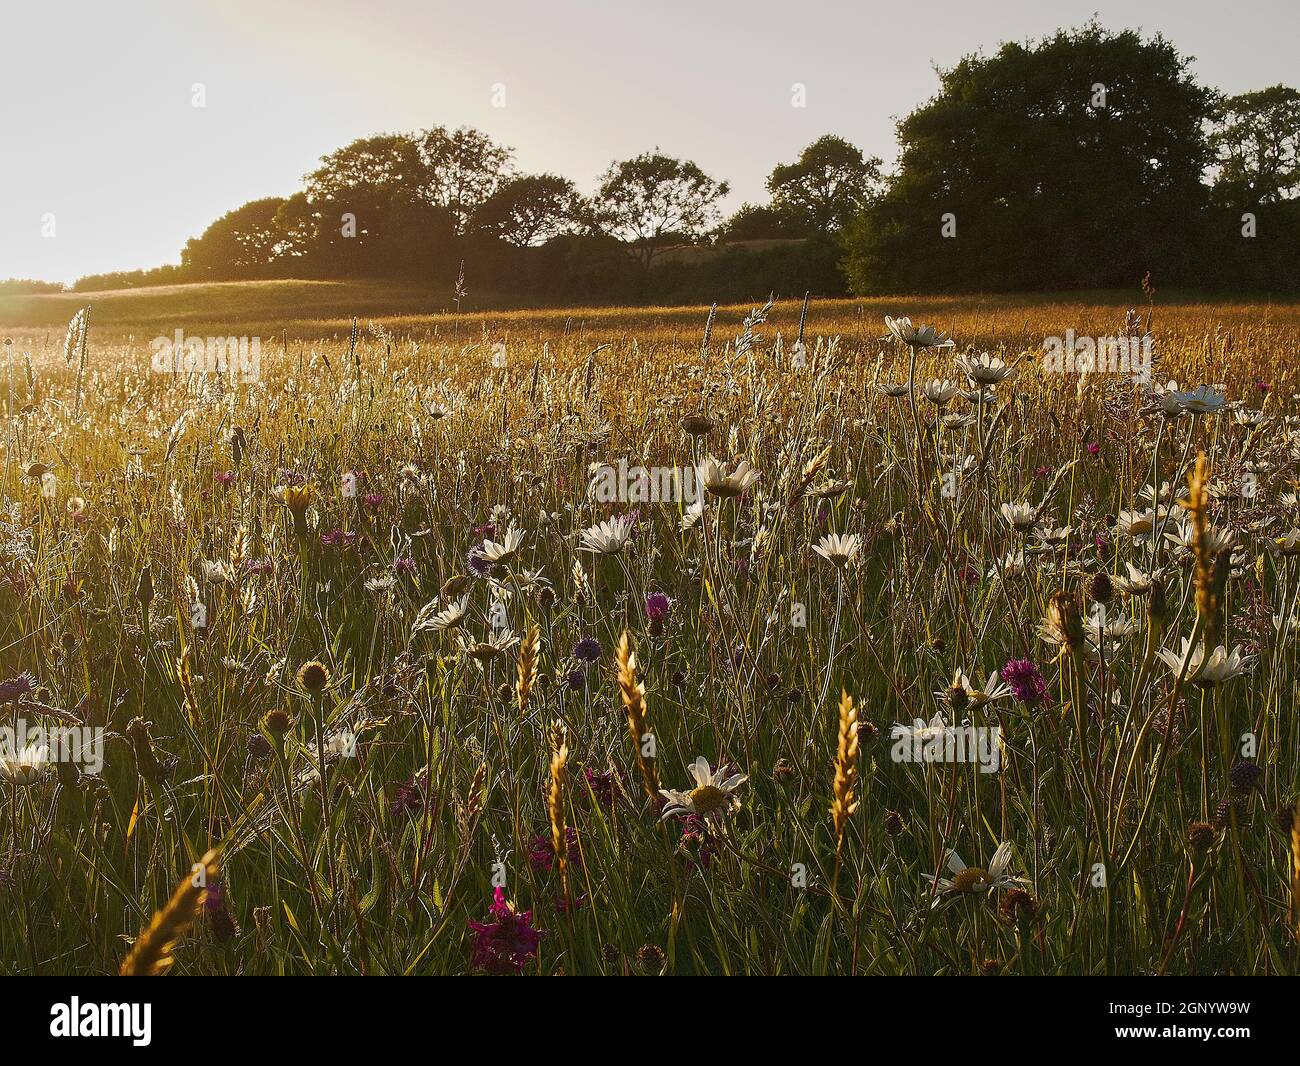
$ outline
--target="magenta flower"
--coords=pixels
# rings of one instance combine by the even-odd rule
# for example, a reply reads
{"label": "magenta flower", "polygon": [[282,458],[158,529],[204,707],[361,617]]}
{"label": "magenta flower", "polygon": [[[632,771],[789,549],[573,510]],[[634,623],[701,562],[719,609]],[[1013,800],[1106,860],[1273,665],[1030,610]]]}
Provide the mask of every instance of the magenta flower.
{"label": "magenta flower", "polygon": [[664,621],[668,616],[671,609],[671,602],[668,596],[661,592],[652,592],[646,598],[646,615],[652,621]]}
{"label": "magenta flower", "polygon": [[1010,686],[1016,700],[1032,708],[1048,701],[1046,682],[1033,662],[1026,659],[1008,661],[1000,672],[1001,679]]}
{"label": "magenta flower", "polygon": [[480,923],[471,920],[467,923],[474,934],[474,942],[471,963],[474,969],[496,975],[520,973],[529,962],[537,957],[539,942],[545,931],[532,928],[531,911],[518,912],[506,898],[504,889],[498,886],[495,890],[488,921]]}
{"label": "magenta flower", "polygon": [[216,473],[215,478],[216,483],[224,488],[227,487],[235,481],[236,476],[234,472],[229,470]]}
{"label": "magenta flower", "polygon": [[[529,858],[534,868],[540,872],[555,869],[556,857],[549,831],[533,836],[528,849]],[[567,856],[569,863],[577,863],[580,859],[580,850],[578,846],[576,830],[569,826],[566,830]]]}

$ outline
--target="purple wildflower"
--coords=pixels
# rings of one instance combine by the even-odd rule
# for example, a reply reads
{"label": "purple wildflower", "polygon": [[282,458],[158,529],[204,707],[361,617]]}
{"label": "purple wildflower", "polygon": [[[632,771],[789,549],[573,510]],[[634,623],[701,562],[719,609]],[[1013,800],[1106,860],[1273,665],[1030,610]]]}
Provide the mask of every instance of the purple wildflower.
{"label": "purple wildflower", "polygon": [[1020,702],[1030,707],[1034,707],[1047,701],[1047,688],[1045,680],[1033,662],[1027,659],[1007,661],[1000,673],[1001,679],[1011,687],[1014,697]]}
{"label": "purple wildflower", "polygon": [[574,645],[573,656],[580,661],[588,663],[596,663],[601,657],[602,651],[600,643],[595,637],[585,636]]}
{"label": "purple wildflower", "polygon": [[497,886],[489,914],[490,921],[481,923],[470,920],[468,924],[474,935],[472,967],[487,973],[499,975],[522,972],[527,963],[536,958],[540,939],[546,932],[532,928],[531,910],[519,912],[506,899],[504,888]]}

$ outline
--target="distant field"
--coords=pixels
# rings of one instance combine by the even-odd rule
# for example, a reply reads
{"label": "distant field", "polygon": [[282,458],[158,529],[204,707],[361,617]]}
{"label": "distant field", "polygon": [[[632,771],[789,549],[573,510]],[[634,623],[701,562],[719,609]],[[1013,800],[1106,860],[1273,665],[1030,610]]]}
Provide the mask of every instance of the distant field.
{"label": "distant field", "polygon": [[[257,335],[264,343],[345,338],[355,315],[363,334],[374,323],[399,338],[468,344],[491,338],[551,344],[584,359],[588,344],[633,345],[683,351],[698,346],[708,314],[708,306],[508,309],[493,297],[471,294],[457,315],[449,292],[383,281],[259,281],[184,285],[87,293],[0,297],[0,327],[34,357],[62,351],[64,327],[79,307],[92,305],[92,339],[145,347],[151,338],[181,329],[191,335]],[[1021,351],[1039,349],[1044,337],[1064,333],[1105,335],[1118,331],[1129,308],[1149,314],[1168,351],[1178,348],[1180,364],[1197,352],[1210,360],[1227,345],[1237,357],[1230,365],[1238,373],[1270,365],[1282,384],[1300,348],[1300,302],[1240,301],[1194,293],[1158,293],[1151,308],[1137,290],[1031,294],[935,296],[923,295],[812,301],[807,326],[810,335],[837,336],[850,346],[875,346],[885,315],[907,315],[939,325],[965,345]],[[789,338],[798,328],[800,300],[778,300],[764,328]],[[730,340],[752,304],[719,306],[715,321],[715,340]],[[1200,368],[1210,380],[1220,380],[1224,366]]]}

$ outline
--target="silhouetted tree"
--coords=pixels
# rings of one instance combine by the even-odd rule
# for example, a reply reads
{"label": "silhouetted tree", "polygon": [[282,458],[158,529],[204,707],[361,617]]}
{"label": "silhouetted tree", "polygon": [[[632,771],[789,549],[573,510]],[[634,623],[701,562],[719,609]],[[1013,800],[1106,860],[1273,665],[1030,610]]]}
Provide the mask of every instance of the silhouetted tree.
{"label": "silhouetted tree", "polygon": [[761,239],[795,238],[804,236],[807,231],[806,227],[770,206],[744,203],[724,222],[718,227],[717,234],[719,239],[726,241],[737,241]]}
{"label": "silhouetted tree", "polygon": [[862,151],[840,137],[827,134],[809,145],[795,162],[776,166],[768,178],[767,187],[775,211],[797,224],[815,231],[829,232],[839,230],[881,190],[881,159],[863,156]]}
{"label": "silhouetted tree", "polygon": [[182,266],[197,278],[232,279],[265,276],[269,265],[279,256],[283,242],[282,233],[277,223],[277,213],[285,201],[279,196],[252,201],[223,216],[207,228],[201,236],[188,240],[181,254]]}
{"label": "silhouetted tree", "polygon": [[721,216],[716,204],[729,190],[728,184],[709,178],[694,161],[674,159],[657,151],[612,164],[602,177],[598,192],[589,207],[588,220],[596,230],[624,242],[633,255],[647,271],[657,255],[672,238],[695,239]]}
{"label": "silhouetted tree", "polygon": [[969,56],[941,75],[941,93],[899,123],[900,171],[883,198],[858,215],[846,236],[846,269],[855,291],[1041,288],[1135,284],[1148,269],[1160,277],[1188,270],[1195,264],[1196,229],[1208,189],[1200,179],[1211,158],[1204,127],[1212,111],[1215,95],[1193,82],[1186,58],[1160,36],[1145,40],[1133,32],[1112,34],[1093,23],[1029,45],[1005,44],[993,57]]}
{"label": "silhouetted tree", "polygon": [[1224,99],[1216,116],[1216,127],[1210,139],[1218,170],[1215,189],[1218,198],[1226,202],[1264,204],[1293,198],[1300,194],[1300,91],[1281,84]]}
{"label": "silhouetted tree", "polygon": [[527,247],[545,243],[563,233],[572,232],[580,215],[580,200],[572,180],[553,174],[515,176],[502,183],[484,202],[473,217],[473,227],[517,247]]}
{"label": "silhouetted tree", "polygon": [[419,154],[418,197],[426,203],[447,211],[456,235],[465,235],[473,216],[511,174],[512,150],[495,144],[487,135],[468,127],[450,131],[440,126],[413,135]]}

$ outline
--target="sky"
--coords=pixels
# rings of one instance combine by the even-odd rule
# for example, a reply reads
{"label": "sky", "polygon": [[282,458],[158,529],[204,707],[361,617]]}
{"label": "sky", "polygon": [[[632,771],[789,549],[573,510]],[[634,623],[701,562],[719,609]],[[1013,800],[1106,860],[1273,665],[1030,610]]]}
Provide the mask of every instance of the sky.
{"label": "sky", "polygon": [[[513,149],[520,171],[565,173],[586,193],[610,162],[654,148],[693,160],[733,188],[724,207],[763,201],[766,174],[824,133],[836,133],[889,163],[896,157],[894,122],[937,91],[936,71],[973,52],[992,53],[1002,41],[1032,39],[1097,17],[1106,28],[1160,32],[1188,56],[1201,83],[1234,93],[1282,82],[1300,85],[1300,4],[1293,0],[1238,0],[1227,6],[1202,0],[1082,0],[798,0],[655,0],[483,0],[453,4],[437,0],[133,0],[8,2],[0,26],[0,276],[71,282],[81,275],[177,263],[185,241],[249,199],[293,194],[321,156],[361,136],[444,125],[477,127]],[[803,107],[795,107],[795,84],[803,85]]]}

